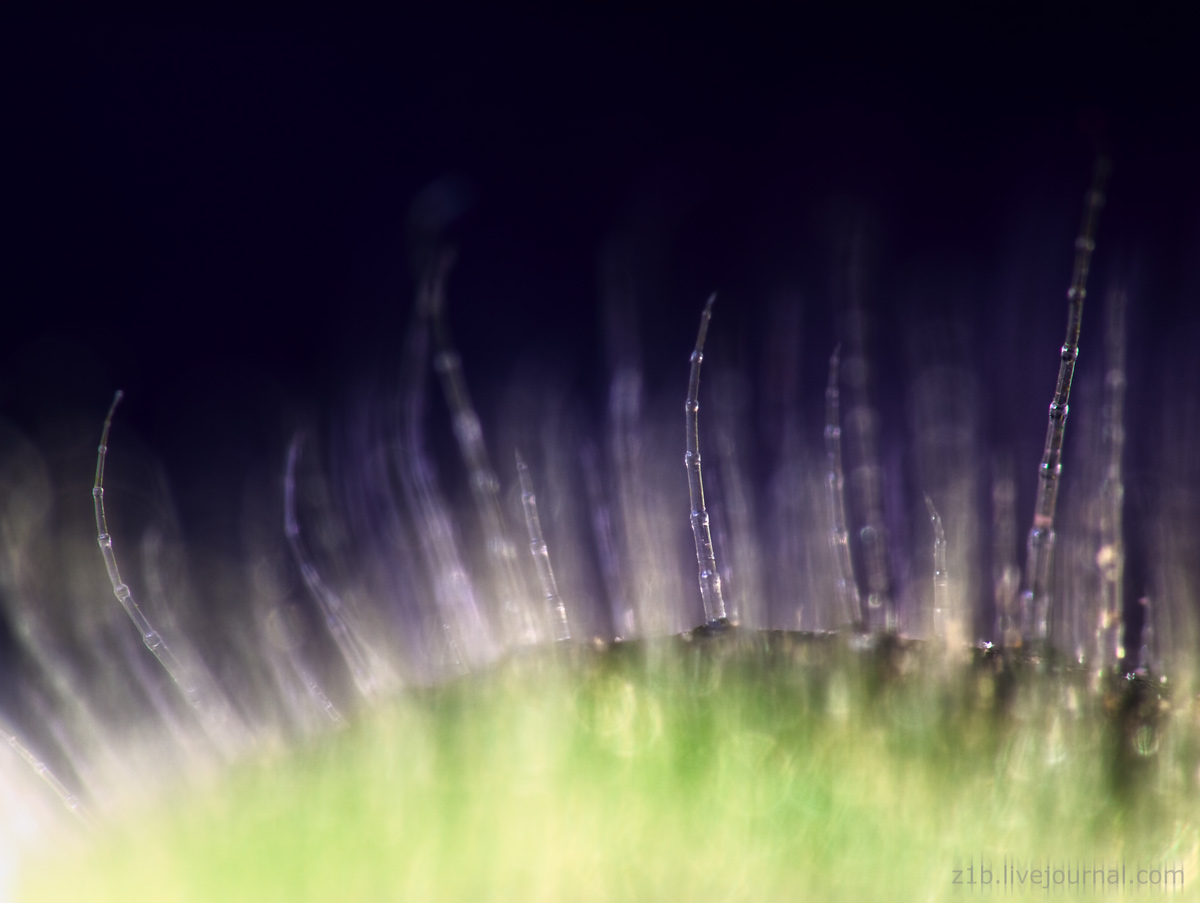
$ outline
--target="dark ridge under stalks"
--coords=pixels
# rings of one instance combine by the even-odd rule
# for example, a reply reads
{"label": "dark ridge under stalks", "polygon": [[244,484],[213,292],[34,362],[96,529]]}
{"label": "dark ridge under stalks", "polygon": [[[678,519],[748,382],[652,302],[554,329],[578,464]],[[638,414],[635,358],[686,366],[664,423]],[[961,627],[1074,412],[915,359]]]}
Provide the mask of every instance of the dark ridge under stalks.
{"label": "dark ridge under stalks", "polygon": [[706,624],[711,626],[722,625],[728,620],[713,548],[709,517],[705,506],[699,446],[698,399],[701,364],[703,359],[703,348],[716,296],[714,292],[709,298],[703,311],[695,347],[692,353],[688,393],[685,405],[687,445],[685,464],[688,475],[691,511],[690,517],[696,548],[699,570],[699,580]]}
{"label": "dark ridge under stalks", "polygon": [[1025,639],[1046,642],[1051,607],[1050,590],[1055,539],[1054,522],[1061,469],[1062,453],[1070,392],[1078,351],[1083,306],[1099,214],[1105,199],[1104,193],[1110,168],[1108,158],[1100,157],[1096,164],[1092,186],[1086,196],[1082,225],[1076,241],[1071,285],[1067,292],[1068,314],[1066,337],[1061,350],[1059,371],[1054,396],[1050,406],[1045,445],[1038,473],[1038,489],[1033,522],[1029,535],[1026,568],[1026,589],[1023,596],[1023,616]]}

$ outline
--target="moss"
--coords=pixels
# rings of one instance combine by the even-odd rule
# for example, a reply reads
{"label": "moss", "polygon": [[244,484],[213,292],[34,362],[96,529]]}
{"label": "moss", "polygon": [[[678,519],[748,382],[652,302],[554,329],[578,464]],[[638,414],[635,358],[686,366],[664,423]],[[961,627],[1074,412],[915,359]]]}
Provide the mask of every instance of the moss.
{"label": "moss", "polygon": [[515,659],[484,676],[404,695],[339,733],[277,760],[245,762],[218,787],[164,801],[159,811],[108,831],[75,859],[57,857],[30,871],[18,900],[90,899],[245,900],[661,900],[849,899],[944,899],[956,893],[952,872],[984,857],[998,876],[1005,862],[1181,863],[1190,880],[1200,839],[1194,818],[1195,793],[1171,790],[1176,772],[1195,772],[1196,762],[1179,761],[1177,749],[1196,749],[1190,726],[1156,706],[1163,743],[1142,749],[1118,786],[1111,768],[1129,754],[1128,710],[1145,706],[1131,683],[1114,708],[1090,693],[1073,709],[1065,704],[1079,675],[1049,668],[1022,668],[1009,699],[997,690],[998,672],[984,657],[938,668],[936,650],[909,646],[910,664],[897,666],[897,646],[853,651],[843,640],[787,634],[730,635],[700,646],[671,640],[605,652],[560,648]]}

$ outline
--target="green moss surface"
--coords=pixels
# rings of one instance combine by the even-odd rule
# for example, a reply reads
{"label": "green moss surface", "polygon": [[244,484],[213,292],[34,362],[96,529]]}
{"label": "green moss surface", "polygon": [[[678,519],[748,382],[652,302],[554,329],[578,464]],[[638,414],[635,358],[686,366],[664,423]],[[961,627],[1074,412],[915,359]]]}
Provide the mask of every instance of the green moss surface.
{"label": "green moss surface", "polygon": [[[27,867],[17,900],[173,901],[584,900],[939,900],[985,889],[964,884],[989,867],[995,893],[1047,895],[1046,887],[1001,885],[1008,868],[1066,867],[1059,893],[1073,892],[1070,869],[1125,866],[1128,883],[1138,868],[1183,868],[1183,896],[1190,896],[1199,840],[1192,729],[1162,695],[1119,686],[1096,691],[1083,675],[986,658],[947,663],[938,652],[895,644],[854,651],[843,639],[764,635],[627,645],[604,651],[558,648],[516,659],[484,675],[409,693],[355,720],[349,728],[285,755],[242,763],[215,786],[182,791],[126,824],[107,825],[78,854],[47,853]],[[1144,889],[1093,887],[1095,893]]]}

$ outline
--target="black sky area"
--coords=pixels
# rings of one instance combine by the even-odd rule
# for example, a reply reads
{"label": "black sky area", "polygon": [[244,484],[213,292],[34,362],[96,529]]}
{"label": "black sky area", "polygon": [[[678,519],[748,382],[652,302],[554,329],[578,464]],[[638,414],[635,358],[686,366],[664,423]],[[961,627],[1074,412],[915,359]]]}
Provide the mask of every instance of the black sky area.
{"label": "black sky area", "polygon": [[[331,411],[369,380],[394,372],[413,293],[405,242],[408,207],[420,190],[449,175],[468,188],[473,202],[454,230],[459,259],[450,283],[452,326],[481,408],[529,354],[550,358],[585,397],[603,399],[607,361],[600,302],[604,260],[618,248],[636,286],[641,347],[652,379],[672,374],[680,384],[703,298],[721,292],[712,338],[750,366],[771,328],[771,305],[791,299],[802,306],[804,390],[819,406],[828,351],[840,339],[835,304],[837,224],[864,223],[873,241],[866,303],[876,314],[881,395],[901,394],[907,363],[899,328],[922,316],[965,323],[964,346],[988,381],[1010,381],[1029,422],[1000,413],[988,429],[1020,432],[1019,452],[1036,461],[1065,315],[1064,298],[1081,203],[1098,150],[1112,155],[1115,175],[1098,242],[1095,298],[1117,276],[1134,284],[1131,364],[1185,352],[1196,332],[1198,126],[1183,16],[1145,5],[1115,15],[1077,2],[1030,11],[1001,4],[972,5],[970,12],[904,11],[850,3],[835,14],[797,6],[773,17],[561,8],[533,15],[456,10],[374,22],[80,23],[14,27],[5,38],[4,320],[0,337],[0,416],[37,437],[60,417],[90,417],[97,430],[115,388],[128,392],[122,425],[159,453],[182,483],[190,467],[236,466],[245,446],[273,453],[292,407]],[[1097,304],[1085,316],[1085,341],[1101,338]],[[1024,379],[1040,361],[1046,379]]]}

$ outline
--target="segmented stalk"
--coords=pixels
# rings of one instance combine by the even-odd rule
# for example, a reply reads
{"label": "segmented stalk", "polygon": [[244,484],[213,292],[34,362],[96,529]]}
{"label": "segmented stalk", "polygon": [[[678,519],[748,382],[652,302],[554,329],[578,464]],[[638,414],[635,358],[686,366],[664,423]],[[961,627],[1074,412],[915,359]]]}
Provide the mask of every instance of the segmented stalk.
{"label": "segmented stalk", "polygon": [[1043,641],[1047,638],[1051,604],[1050,592],[1055,539],[1054,521],[1061,471],[1061,460],[1071,385],[1079,348],[1079,338],[1086,284],[1095,243],[1095,232],[1100,211],[1104,203],[1104,190],[1109,170],[1108,160],[1102,156],[1097,163],[1092,186],[1086,197],[1082,225],[1075,243],[1075,254],[1071,284],[1068,290],[1068,315],[1066,337],[1060,353],[1060,366],[1054,396],[1050,406],[1045,445],[1038,473],[1038,489],[1033,522],[1029,535],[1026,568],[1026,589],[1023,595],[1023,613],[1027,638]]}
{"label": "segmented stalk", "polygon": [[691,509],[690,520],[695,541],[699,570],[699,581],[706,622],[711,625],[726,622],[727,615],[713,549],[709,518],[704,499],[699,446],[698,397],[703,348],[716,297],[715,292],[708,300],[702,314],[695,348],[692,352],[688,394],[685,404],[685,418],[687,441],[685,464],[688,476]]}
{"label": "segmented stalk", "polygon": [[26,764],[34,774],[47,784],[65,807],[82,823],[89,828],[95,828],[95,823],[91,815],[78,798],[55,774],[52,769],[41,760],[15,735],[0,727],[0,741],[8,745]]}
{"label": "segmented stalk", "polygon": [[99,447],[94,486],[92,490],[98,541],[114,594],[138,630],[144,643],[177,685],[190,705],[195,709],[202,709],[206,704],[195,678],[176,656],[134,599],[130,588],[121,578],[115,556],[112,538],[108,531],[104,502],[103,476],[108,448],[107,444],[115,411],[123,396],[123,391],[117,390],[105,420]]}
{"label": "segmented stalk", "polygon": [[[174,652],[133,597],[132,591],[120,576],[105,511],[103,480],[108,448],[108,440],[115,411],[123,396],[123,391],[117,391],[104,422],[98,453],[95,481],[92,491],[98,542],[114,594],[138,630],[143,642],[171,678],[197,716],[206,736],[223,755],[232,756],[242,749],[249,740],[249,731],[202,661],[197,665],[186,664]],[[193,655],[188,657],[191,663],[199,660]]]}

